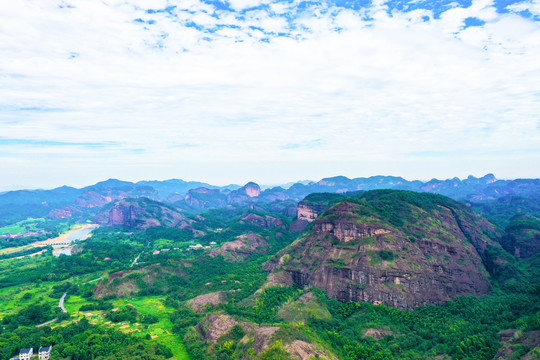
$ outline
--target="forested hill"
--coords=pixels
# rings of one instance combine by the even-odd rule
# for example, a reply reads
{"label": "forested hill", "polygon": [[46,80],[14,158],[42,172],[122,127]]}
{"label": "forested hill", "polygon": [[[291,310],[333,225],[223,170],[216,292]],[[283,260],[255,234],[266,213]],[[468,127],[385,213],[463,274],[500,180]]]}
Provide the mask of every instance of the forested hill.
{"label": "forested hill", "polygon": [[434,304],[440,305],[456,297],[468,295],[481,296],[492,292],[488,274],[496,274],[509,257],[502,256],[505,252],[497,241],[503,235],[495,226],[465,206],[446,197],[434,194],[392,190],[374,190],[343,199],[321,215],[313,222],[310,231],[281,252],[274,260],[273,271],[301,286],[314,286],[327,292],[330,297],[346,302],[353,301],[365,301],[405,309],[414,309],[421,305]]}

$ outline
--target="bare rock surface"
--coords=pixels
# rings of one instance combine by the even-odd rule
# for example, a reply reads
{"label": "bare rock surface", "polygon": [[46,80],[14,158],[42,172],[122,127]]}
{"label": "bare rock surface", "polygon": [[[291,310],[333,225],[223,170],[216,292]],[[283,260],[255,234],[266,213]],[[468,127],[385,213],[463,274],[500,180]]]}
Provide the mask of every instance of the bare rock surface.
{"label": "bare rock surface", "polygon": [[215,249],[210,252],[210,256],[223,255],[227,259],[233,261],[238,261],[243,259],[253,253],[266,253],[268,246],[268,244],[265,239],[258,235],[252,233],[249,233],[238,236],[236,240],[228,242]]}
{"label": "bare rock surface", "polygon": [[203,310],[208,305],[217,305],[224,302],[223,298],[225,294],[221,291],[217,291],[219,292],[214,292],[200,295],[188,301],[188,306],[193,310],[198,312]]}
{"label": "bare rock surface", "polygon": [[335,356],[327,354],[324,350],[320,349],[316,349],[314,345],[301,340],[296,340],[286,347],[286,350],[294,359],[305,360],[309,359],[313,357],[321,359],[334,360],[338,360]]}
{"label": "bare rock surface", "polygon": [[219,338],[231,330],[236,325],[241,325],[248,337],[253,337],[254,340],[252,346],[259,354],[268,347],[271,337],[280,328],[275,326],[261,326],[245,322],[238,321],[228,315],[211,313],[204,318],[196,327],[196,329],[205,341],[216,343]]}

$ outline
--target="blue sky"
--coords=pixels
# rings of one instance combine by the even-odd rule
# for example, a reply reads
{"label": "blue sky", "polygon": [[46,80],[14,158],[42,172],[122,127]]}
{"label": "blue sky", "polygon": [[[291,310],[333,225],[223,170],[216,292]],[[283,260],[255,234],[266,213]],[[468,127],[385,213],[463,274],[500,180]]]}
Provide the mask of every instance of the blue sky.
{"label": "blue sky", "polygon": [[352,177],[384,174],[419,179],[479,176],[491,171],[501,178],[540,177],[540,7],[540,1],[370,1],[174,0],[20,0],[3,2],[0,15],[0,189],[87,185],[111,177],[129,180],[178,178],[208,181],[217,184],[256,182],[266,184],[339,175]]}

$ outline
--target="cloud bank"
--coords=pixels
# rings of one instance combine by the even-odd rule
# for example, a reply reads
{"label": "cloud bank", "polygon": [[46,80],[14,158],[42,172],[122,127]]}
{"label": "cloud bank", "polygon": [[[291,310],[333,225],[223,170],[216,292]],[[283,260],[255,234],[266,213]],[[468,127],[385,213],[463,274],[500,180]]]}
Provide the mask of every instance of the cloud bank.
{"label": "cloud bank", "polygon": [[493,172],[502,177],[539,177],[540,149],[540,7],[539,1],[503,2],[485,0],[454,2],[390,1],[350,1],[194,0],[102,0],[23,0],[3,2],[0,17],[0,179],[1,186],[53,186],[63,184],[84,185],[110,176],[126,179],[177,178],[198,179],[219,183],[248,181],[277,182],[342,174],[352,176],[394,174],[414,178],[461,176]]}

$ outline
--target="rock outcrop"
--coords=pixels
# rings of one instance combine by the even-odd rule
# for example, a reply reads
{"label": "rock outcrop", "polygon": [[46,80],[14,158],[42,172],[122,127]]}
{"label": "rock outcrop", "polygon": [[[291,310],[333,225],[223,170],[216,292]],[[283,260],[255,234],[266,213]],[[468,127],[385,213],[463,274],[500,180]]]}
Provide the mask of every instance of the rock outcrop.
{"label": "rock outcrop", "polygon": [[320,215],[330,207],[344,198],[344,196],[335,194],[322,194],[317,193],[307,196],[305,199],[298,203],[296,218],[290,226],[292,232],[301,232]]}
{"label": "rock outcrop", "polygon": [[138,198],[136,199],[126,199],[116,202],[109,211],[103,210],[95,216],[95,221],[99,223],[106,223],[110,226],[126,226],[132,228],[146,228],[156,226],[162,226],[175,227],[184,224],[182,215],[173,208],[159,202],[144,198]]}
{"label": "rock outcrop", "polygon": [[215,256],[220,255],[224,256],[227,261],[240,261],[252,254],[257,253],[265,253],[270,245],[260,236],[252,233],[248,233],[239,236],[233,241],[228,242],[215,249],[210,252],[210,256]]}
{"label": "rock outcrop", "polygon": [[261,192],[260,186],[255,183],[249,182],[241,188],[237,190],[233,191],[228,194],[227,201],[230,203],[240,203],[250,199],[258,197]]}
{"label": "rock outcrop", "polygon": [[364,301],[405,309],[412,309],[429,304],[441,304],[456,297],[467,295],[480,296],[490,292],[489,276],[483,262],[488,260],[486,249],[490,247],[501,247],[485,234],[494,238],[499,235],[494,227],[465,207],[443,196],[402,191],[385,190],[368,192],[353,199],[343,201],[315,220],[311,232],[282,251],[277,258],[266,264],[267,269],[284,272],[299,286],[314,286],[326,291],[330,297],[343,301]]}
{"label": "rock outcrop", "polygon": [[280,218],[273,216],[262,214],[258,214],[253,212],[249,212],[244,214],[239,222],[242,223],[249,224],[268,229],[274,227],[286,228],[285,224]]}
{"label": "rock outcrop", "polygon": [[262,351],[268,347],[272,336],[279,328],[275,326],[260,326],[246,322],[240,322],[228,315],[211,313],[204,318],[195,328],[204,340],[214,344],[217,343],[218,339],[232,329],[236,325],[241,326],[246,334],[253,339],[251,345],[257,353],[262,353]]}
{"label": "rock outcrop", "polygon": [[216,292],[208,293],[200,295],[188,301],[187,304],[191,309],[197,312],[202,312],[207,306],[212,305],[217,305],[223,303],[226,292],[222,291],[218,291]]}
{"label": "rock outcrop", "polygon": [[327,351],[318,348],[312,344],[301,340],[296,340],[287,346],[286,351],[295,359],[302,360],[317,359],[338,360],[335,356],[327,354]]}

